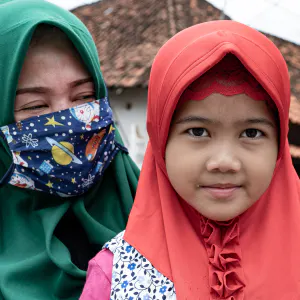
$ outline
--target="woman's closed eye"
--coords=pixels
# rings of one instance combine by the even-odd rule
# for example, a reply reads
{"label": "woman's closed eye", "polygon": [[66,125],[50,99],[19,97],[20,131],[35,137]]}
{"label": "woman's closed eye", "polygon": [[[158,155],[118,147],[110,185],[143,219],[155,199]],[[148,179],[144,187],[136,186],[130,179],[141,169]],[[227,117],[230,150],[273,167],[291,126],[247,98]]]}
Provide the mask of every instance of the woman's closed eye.
{"label": "woman's closed eye", "polygon": [[74,101],[92,101],[96,100],[96,96],[95,93],[92,93],[88,94],[80,95],[76,96]]}
{"label": "woman's closed eye", "polygon": [[207,137],[209,136],[208,131],[204,128],[198,127],[200,128],[191,128],[187,130],[187,132],[190,136],[195,137]]}
{"label": "woman's closed eye", "polygon": [[253,128],[249,128],[245,130],[241,135],[241,137],[245,138],[256,139],[260,138],[266,135],[265,134],[263,131],[262,131],[258,129]]}
{"label": "woman's closed eye", "polygon": [[42,105],[37,105],[27,106],[15,109],[15,112],[24,111],[35,111],[43,109],[48,107],[48,105],[44,104],[40,104]]}

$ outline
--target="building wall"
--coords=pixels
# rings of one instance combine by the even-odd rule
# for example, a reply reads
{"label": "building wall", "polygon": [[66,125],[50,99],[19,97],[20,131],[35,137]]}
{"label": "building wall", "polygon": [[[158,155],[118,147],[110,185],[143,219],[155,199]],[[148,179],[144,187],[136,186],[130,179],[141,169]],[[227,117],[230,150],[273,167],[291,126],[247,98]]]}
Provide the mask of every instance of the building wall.
{"label": "building wall", "polygon": [[131,156],[140,168],[141,166],[148,139],[148,136],[146,130],[146,116],[147,94],[147,88],[130,88],[128,89],[109,89],[109,97],[114,116],[115,121],[125,144],[129,151]]}

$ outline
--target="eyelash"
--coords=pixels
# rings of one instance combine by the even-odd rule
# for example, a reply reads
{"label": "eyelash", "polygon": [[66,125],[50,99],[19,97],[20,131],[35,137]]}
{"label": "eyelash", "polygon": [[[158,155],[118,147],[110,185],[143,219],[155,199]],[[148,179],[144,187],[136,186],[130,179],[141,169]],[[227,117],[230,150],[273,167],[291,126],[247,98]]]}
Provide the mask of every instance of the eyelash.
{"label": "eyelash", "polygon": [[76,99],[75,101],[76,101],[80,100],[85,99],[83,100],[91,98],[95,99],[96,98],[95,94],[91,94],[89,95],[85,95],[80,97],[80,99]]}
{"label": "eyelash", "polygon": [[28,107],[21,109],[21,111],[25,111],[36,110],[47,107],[46,105],[40,105],[36,106]]}
{"label": "eyelash", "polygon": [[[40,109],[45,108],[48,106],[46,105],[36,105],[38,106],[26,107],[19,110],[22,111],[32,111]],[[76,99],[72,102],[83,100],[84,100],[92,98],[92,99],[96,99],[96,98],[95,94],[89,94],[91,95],[86,95],[82,96],[78,99]]]}
{"label": "eyelash", "polygon": [[[266,134],[262,131],[258,129],[254,128],[248,128],[242,132],[241,137],[245,138],[254,139],[252,140],[260,138],[264,136],[266,136]],[[208,131],[204,128],[199,127],[197,128],[191,128],[186,131],[188,134],[194,138],[200,138],[209,137],[209,135]],[[243,134],[250,130],[253,131],[253,130],[257,132],[255,133],[260,133],[260,136],[256,137],[251,137],[243,136]],[[201,135],[195,135],[195,133],[191,132],[194,130],[201,130],[203,133],[206,132],[206,134],[205,136]]]}

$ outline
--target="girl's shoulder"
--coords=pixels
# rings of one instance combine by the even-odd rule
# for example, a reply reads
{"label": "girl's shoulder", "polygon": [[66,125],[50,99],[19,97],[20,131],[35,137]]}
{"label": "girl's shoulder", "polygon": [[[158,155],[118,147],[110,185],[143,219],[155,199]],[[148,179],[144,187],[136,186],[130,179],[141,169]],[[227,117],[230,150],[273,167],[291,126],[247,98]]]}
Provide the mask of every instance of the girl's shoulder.
{"label": "girl's shoulder", "polygon": [[104,243],[103,249],[108,249],[113,253],[114,253],[123,246],[125,242],[124,237],[125,231],[122,231],[109,241],[105,244]]}
{"label": "girl's shoulder", "polygon": [[87,273],[86,282],[84,288],[80,297],[80,300],[90,300],[94,299],[101,300],[109,300],[111,291],[111,284],[113,261],[113,256],[112,252],[107,249],[104,249],[98,253],[94,258],[90,260]]}
{"label": "girl's shoulder", "polygon": [[151,262],[140,253],[137,250],[124,240],[124,231],[103,246],[108,249],[113,253],[113,261],[111,285],[111,294],[110,299],[129,299],[133,300],[138,299],[163,299],[174,300],[176,299],[176,295],[173,282],[155,269]]}

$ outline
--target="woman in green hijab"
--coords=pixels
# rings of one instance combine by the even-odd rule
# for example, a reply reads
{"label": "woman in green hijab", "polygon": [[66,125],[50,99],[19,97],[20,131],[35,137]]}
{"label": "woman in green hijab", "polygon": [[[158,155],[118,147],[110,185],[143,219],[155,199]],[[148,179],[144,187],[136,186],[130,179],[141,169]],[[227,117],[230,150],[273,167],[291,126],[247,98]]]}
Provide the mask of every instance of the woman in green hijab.
{"label": "woman in green hijab", "polygon": [[[3,0],[0,5],[0,169],[1,186],[0,191],[0,231],[0,299],[11,300],[78,299],[84,285],[88,261],[100,250],[103,244],[125,228],[135,193],[139,171],[126,152],[117,130],[115,130],[107,98],[107,93],[100,68],[96,47],[88,30],[73,14],[41,0]],[[69,172],[61,172],[67,168]]]}

